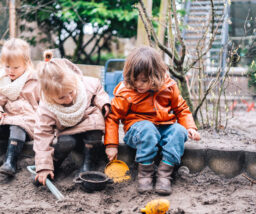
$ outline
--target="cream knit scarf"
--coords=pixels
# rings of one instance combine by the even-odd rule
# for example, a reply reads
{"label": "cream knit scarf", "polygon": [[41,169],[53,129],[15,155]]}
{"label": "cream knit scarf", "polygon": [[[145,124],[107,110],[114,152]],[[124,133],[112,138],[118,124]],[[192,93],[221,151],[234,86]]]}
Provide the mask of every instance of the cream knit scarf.
{"label": "cream knit scarf", "polygon": [[27,80],[28,76],[30,72],[29,70],[25,71],[24,74],[23,74],[15,80],[13,81],[6,75],[4,70],[1,70],[0,73],[0,93],[1,93],[7,97],[9,99],[13,101],[17,99],[19,97],[20,93],[24,86]]}
{"label": "cream knit scarf", "polygon": [[84,115],[85,110],[87,106],[87,97],[84,85],[81,79],[77,78],[78,87],[77,88],[77,95],[74,104],[68,107],[61,105],[47,102],[44,98],[44,101],[47,105],[47,107],[50,111],[56,115],[58,120],[59,120],[61,125],[66,127],[70,127],[74,126],[81,121]]}

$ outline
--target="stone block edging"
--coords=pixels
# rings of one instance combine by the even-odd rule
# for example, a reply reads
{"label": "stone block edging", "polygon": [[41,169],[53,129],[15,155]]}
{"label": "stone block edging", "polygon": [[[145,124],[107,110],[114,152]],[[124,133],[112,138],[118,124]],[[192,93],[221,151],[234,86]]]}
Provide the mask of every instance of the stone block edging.
{"label": "stone block edging", "polygon": [[[223,149],[211,147],[208,147],[196,144],[185,144],[185,151],[181,161],[181,165],[187,166],[191,173],[197,173],[201,171],[206,167],[208,167],[216,174],[228,178],[232,178],[244,172],[249,178],[256,179],[256,151],[251,151],[231,149]],[[119,149],[118,159],[125,161],[129,166],[133,166],[135,157],[135,150],[131,149],[131,148],[124,144],[120,144]],[[33,147],[33,142],[27,142],[24,147],[23,156],[34,156]],[[102,145],[100,149],[101,156],[102,161],[99,163],[102,165],[106,164],[106,159],[104,151],[104,146]],[[82,161],[80,154],[80,158],[75,151],[72,155],[75,161]]]}

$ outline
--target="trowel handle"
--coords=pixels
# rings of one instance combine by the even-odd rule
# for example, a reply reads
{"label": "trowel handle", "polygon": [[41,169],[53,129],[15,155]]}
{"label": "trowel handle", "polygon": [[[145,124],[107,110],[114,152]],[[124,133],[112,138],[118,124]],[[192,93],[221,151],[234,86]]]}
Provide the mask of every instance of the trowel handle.
{"label": "trowel handle", "polygon": [[35,172],[36,168],[35,166],[27,166],[28,171],[32,174],[36,175],[36,170]]}
{"label": "trowel handle", "polygon": [[[54,195],[58,200],[63,200],[65,198],[61,193],[47,177],[46,181],[46,185],[48,188]],[[28,171],[32,173],[34,175],[36,175],[36,167],[34,166],[27,166]]]}
{"label": "trowel handle", "polygon": [[58,200],[63,200],[65,198],[62,194],[55,186],[47,177],[46,181],[46,185],[49,189],[55,196]]}

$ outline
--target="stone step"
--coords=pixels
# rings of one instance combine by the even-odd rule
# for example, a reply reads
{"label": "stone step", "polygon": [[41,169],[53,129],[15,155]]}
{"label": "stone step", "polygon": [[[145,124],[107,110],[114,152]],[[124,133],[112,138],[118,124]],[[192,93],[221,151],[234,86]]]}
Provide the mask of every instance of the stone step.
{"label": "stone step", "polygon": [[[188,43],[188,45],[192,46],[196,46],[198,43],[198,41],[189,41],[189,38],[188,40],[184,41]],[[217,46],[221,46],[221,42],[219,41],[215,41],[214,40],[213,45]]]}
{"label": "stone step", "polygon": [[[187,40],[199,40],[201,37],[201,35],[195,36],[196,35],[191,36],[189,35],[185,35],[184,39]],[[221,35],[217,35],[216,34],[215,39],[221,39]]]}
{"label": "stone step", "polygon": [[[202,28],[203,29],[207,27],[208,25],[208,23],[204,22],[200,22],[200,24],[196,22],[197,23],[191,22],[186,24],[188,25],[186,26],[196,28]],[[221,24],[217,23],[214,23],[215,29],[218,25],[218,29],[221,29],[222,27],[222,22]],[[212,26],[210,23],[210,28]]]}
{"label": "stone step", "polygon": [[[189,16],[207,16],[209,14],[209,10],[205,12],[194,11],[190,11]],[[223,15],[223,11],[214,11],[214,15],[221,15],[222,16]]]}
{"label": "stone step", "polygon": [[[192,1],[191,4],[191,6],[202,6],[200,7],[204,6],[208,6],[208,8],[211,4],[211,2],[209,1]],[[214,5],[218,5],[222,6],[224,3],[224,1],[220,1],[214,0]]]}
{"label": "stone step", "polygon": [[[205,10],[210,11],[211,9],[211,7],[209,6],[191,6],[190,9],[190,11],[207,11]],[[222,10],[223,12],[224,6],[214,6],[214,10]]]}
{"label": "stone step", "polygon": [[[193,29],[185,30],[185,35],[187,36],[191,36],[189,35],[193,34],[191,35],[198,34],[201,36],[206,32],[205,28],[204,30],[200,29],[195,29],[197,28]],[[220,35],[221,31],[221,29],[217,29],[217,34],[215,35]]]}

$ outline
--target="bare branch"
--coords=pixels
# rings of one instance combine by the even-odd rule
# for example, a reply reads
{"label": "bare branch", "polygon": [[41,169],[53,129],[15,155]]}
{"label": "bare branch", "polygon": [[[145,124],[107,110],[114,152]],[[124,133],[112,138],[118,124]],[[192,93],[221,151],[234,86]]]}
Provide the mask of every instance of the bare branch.
{"label": "bare branch", "polygon": [[[168,37],[167,35],[168,48],[169,46],[171,50],[174,54],[172,55],[176,55],[178,56],[177,52],[176,54],[175,43],[175,38],[173,34],[172,27],[172,12],[170,2],[168,4],[169,13],[168,11],[168,26],[167,30],[168,34],[167,33]],[[172,56],[170,63],[172,65],[174,65],[174,60]],[[177,58],[178,60],[178,57]]]}
{"label": "bare branch", "polygon": [[97,37],[97,39],[94,46],[90,52],[89,55],[91,55],[95,50],[97,46],[98,48],[99,42],[100,42],[103,37],[104,39],[104,35],[108,32],[107,31],[103,33],[102,33],[98,39]]}
{"label": "bare branch", "polygon": [[138,7],[137,7],[139,14],[140,17],[142,21],[146,31],[149,43],[152,48],[153,46],[153,44],[152,43],[150,29],[149,31],[148,26],[144,18],[140,8]]}
{"label": "bare branch", "polygon": [[96,35],[98,34],[94,33],[90,39],[83,45],[81,49],[85,49],[84,48],[88,46],[86,45],[88,45],[94,40]]}
{"label": "bare branch", "polygon": [[193,113],[193,116],[195,119],[199,110],[203,104],[206,98],[214,86],[217,84],[220,77],[221,71],[220,67],[217,73],[217,75],[215,79],[216,80],[212,80],[209,85],[206,91],[205,92],[203,97]]}
{"label": "bare branch", "polygon": [[208,46],[204,52],[196,59],[186,68],[184,69],[185,71],[185,73],[191,69],[194,65],[208,53],[212,46],[213,41],[214,42],[216,34],[217,34],[218,27],[220,24],[219,22],[213,34],[211,34],[211,35]]}
{"label": "bare branch", "polygon": [[246,36],[247,33],[247,29],[246,25],[249,17],[250,10],[250,8],[246,17],[246,19],[244,23],[244,30]]}
{"label": "bare branch", "polygon": [[[201,41],[205,40],[206,37],[208,33],[208,30],[211,24],[211,34],[215,33],[214,32],[214,21],[215,23],[214,14],[214,5],[212,0],[210,0],[211,2],[211,16],[209,19],[208,25],[207,25],[205,29],[206,29],[204,33],[203,32],[203,36],[198,40],[196,47],[196,51],[201,43]],[[218,29],[218,24],[216,28]],[[211,17],[211,21],[210,20]],[[216,32],[217,34],[217,31]]]}
{"label": "bare branch", "polygon": [[173,69],[170,68],[172,67],[168,67],[169,71],[174,77],[179,79],[179,80],[183,78],[185,77],[180,73],[177,72]]}
{"label": "bare branch", "polygon": [[214,16],[215,18],[214,9],[214,5],[213,0],[210,0],[211,6],[211,14],[212,22],[211,20],[212,26],[211,31],[212,35],[214,31],[214,25],[215,21]]}
{"label": "bare branch", "polygon": [[157,37],[153,27],[152,22],[149,17],[144,4],[142,0],[139,0],[140,6],[141,4],[142,11],[145,16],[146,20],[149,25],[150,30],[152,34],[154,40],[157,44],[159,48],[167,54],[170,58],[174,58],[174,62],[175,64],[179,64],[179,61],[174,57],[173,56],[173,55],[168,48],[164,46],[164,45],[160,43]]}
{"label": "bare branch", "polygon": [[176,4],[175,0],[170,0],[171,2],[171,3],[173,10],[173,14],[175,22],[175,27],[177,34],[178,41],[179,41],[182,47],[181,53],[181,57],[179,63],[179,64],[183,64],[186,52],[186,46],[185,46],[183,38],[181,36],[181,32],[180,32],[178,19],[177,17]]}
{"label": "bare branch", "polygon": [[4,38],[7,34],[9,32],[9,28],[7,28],[3,34],[0,40],[4,40]]}

